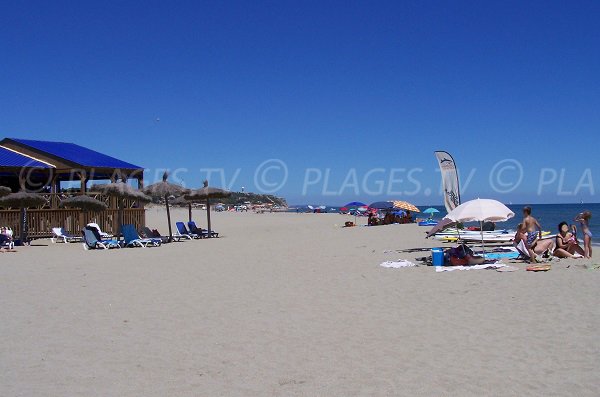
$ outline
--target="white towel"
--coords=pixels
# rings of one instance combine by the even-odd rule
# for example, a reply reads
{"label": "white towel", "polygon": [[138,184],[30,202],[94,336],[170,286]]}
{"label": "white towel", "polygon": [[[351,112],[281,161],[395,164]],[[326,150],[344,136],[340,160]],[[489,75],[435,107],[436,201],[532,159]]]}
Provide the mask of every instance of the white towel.
{"label": "white towel", "polygon": [[413,267],[418,266],[410,261],[402,260],[401,259],[397,261],[387,261],[380,264],[380,266],[387,268],[396,268]]}
{"label": "white towel", "polygon": [[497,262],[492,264],[483,264],[468,266],[436,266],[435,268],[436,272],[445,272],[457,270],[475,270],[492,269],[496,269],[501,268],[507,266],[501,262]]}

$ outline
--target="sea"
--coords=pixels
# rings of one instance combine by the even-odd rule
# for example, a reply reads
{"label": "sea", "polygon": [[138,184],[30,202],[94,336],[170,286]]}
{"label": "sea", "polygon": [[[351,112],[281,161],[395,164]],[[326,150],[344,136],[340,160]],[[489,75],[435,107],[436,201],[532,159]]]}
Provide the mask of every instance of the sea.
{"label": "sea", "polygon": [[[593,241],[595,246],[600,244],[600,203],[594,203],[592,204],[541,204],[529,205],[532,209],[532,214],[540,223],[544,231],[549,231],[553,234],[558,231],[558,224],[564,221],[570,224],[576,224],[580,230],[579,225],[574,220],[577,215],[582,212],[588,210],[592,212],[592,218],[590,222],[590,230],[597,241]],[[508,207],[515,213],[515,217],[505,222],[496,224],[498,229],[515,229],[518,223],[522,222],[522,209],[526,204],[509,204]],[[447,213],[444,206],[432,206],[441,212],[434,215],[434,219],[442,219]],[[339,212],[341,207],[337,206],[325,206],[325,209],[320,211],[330,213],[335,212]],[[302,211],[309,211],[308,205],[302,206],[295,206],[289,211],[296,212],[296,207]],[[421,211],[431,206],[418,206]],[[578,238],[582,238],[581,231]],[[319,206],[313,206],[315,209]]]}

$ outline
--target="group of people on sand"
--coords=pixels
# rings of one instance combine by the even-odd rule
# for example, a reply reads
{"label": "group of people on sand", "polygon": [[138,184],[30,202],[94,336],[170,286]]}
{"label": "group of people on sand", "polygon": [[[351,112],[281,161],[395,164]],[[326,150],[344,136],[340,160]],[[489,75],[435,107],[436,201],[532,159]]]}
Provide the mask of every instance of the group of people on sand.
{"label": "group of people on sand", "polygon": [[531,207],[523,207],[523,221],[517,226],[517,230],[514,241],[516,246],[523,242],[529,255],[530,262],[537,262],[540,255],[553,255],[560,258],[592,258],[592,234],[589,223],[592,216],[591,211],[585,211],[577,215],[574,220],[580,225],[583,236],[584,247],[580,246],[577,234],[578,230],[575,224],[570,225],[566,222],[559,223],[558,228],[558,233],[554,239],[551,238],[543,239],[542,234],[542,229],[537,219],[532,216],[532,211]]}
{"label": "group of people on sand", "polygon": [[413,221],[410,211],[405,211],[398,213],[388,212],[382,217],[375,212],[370,212],[368,216],[368,225],[371,226],[383,225],[398,224],[412,223]]}

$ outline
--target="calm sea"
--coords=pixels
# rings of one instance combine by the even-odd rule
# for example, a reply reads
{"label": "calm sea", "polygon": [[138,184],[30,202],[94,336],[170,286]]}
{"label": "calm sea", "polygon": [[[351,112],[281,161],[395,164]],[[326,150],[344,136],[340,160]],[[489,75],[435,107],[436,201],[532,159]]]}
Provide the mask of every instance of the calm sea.
{"label": "calm sea", "polygon": [[[570,224],[575,223],[574,218],[581,212],[587,210],[591,211],[593,215],[590,223],[590,227],[595,239],[595,243],[600,243],[600,203],[592,204],[543,204],[531,205],[532,209],[532,214],[540,223],[545,231],[556,232],[558,224],[563,221],[567,222]],[[515,217],[504,223],[498,223],[497,227],[505,229],[515,229],[516,225],[522,220],[522,209],[525,205],[507,205],[515,213]],[[445,206],[432,206],[440,211],[434,218],[439,219],[443,218],[446,214]],[[334,206],[326,206],[327,212],[338,212],[340,207]],[[301,206],[302,209],[307,209],[307,206]],[[422,210],[429,207],[418,207]],[[583,237],[580,232],[579,237]]]}

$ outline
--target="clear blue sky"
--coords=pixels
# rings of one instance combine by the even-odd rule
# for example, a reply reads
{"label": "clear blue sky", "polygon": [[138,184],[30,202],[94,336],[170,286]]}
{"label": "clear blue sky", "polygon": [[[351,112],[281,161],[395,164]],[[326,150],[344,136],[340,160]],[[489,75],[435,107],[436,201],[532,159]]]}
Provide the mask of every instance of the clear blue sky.
{"label": "clear blue sky", "polygon": [[[281,159],[288,167],[288,181],[277,193],[292,202],[339,204],[356,199],[404,198],[419,204],[441,204],[433,149],[446,149],[454,155],[464,178],[477,169],[463,197],[494,197],[516,202],[598,201],[585,173],[589,168],[592,183],[600,182],[597,152],[600,147],[600,2],[505,1],[343,2],[302,1],[240,2],[75,2],[5,2],[0,19],[0,135],[76,142],[148,168],[148,180],[164,168],[188,168],[176,175],[191,187],[199,186],[204,177],[201,168],[223,168],[227,185],[241,168],[231,188],[255,190],[254,175],[257,166],[267,159]],[[495,163],[506,158],[522,161],[524,176],[518,188],[504,195],[494,191],[488,176]],[[413,174],[422,186],[404,181],[393,187],[393,196],[365,193],[362,180],[371,168],[383,168],[366,181],[367,187],[382,178],[388,181],[392,168],[423,168]],[[323,181],[310,185],[302,195],[306,167],[331,170],[327,187]],[[354,168],[359,181],[359,195],[341,183]],[[516,178],[509,170],[499,178],[505,184]],[[277,170],[267,172],[266,181],[276,183]],[[223,185],[215,173],[210,184]],[[541,169],[553,166],[556,174]],[[545,172],[540,196],[540,175]]]}

